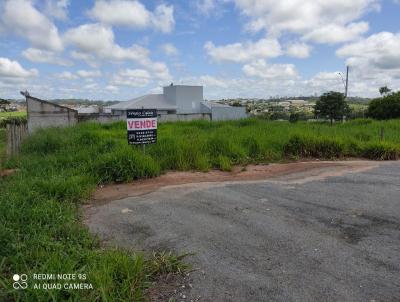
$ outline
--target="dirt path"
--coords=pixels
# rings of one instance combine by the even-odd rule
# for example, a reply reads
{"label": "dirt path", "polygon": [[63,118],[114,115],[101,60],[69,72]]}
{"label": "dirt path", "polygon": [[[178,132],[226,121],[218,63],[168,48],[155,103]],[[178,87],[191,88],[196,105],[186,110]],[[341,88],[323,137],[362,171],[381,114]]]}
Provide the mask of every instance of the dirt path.
{"label": "dirt path", "polygon": [[95,204],[131,197],[143,195],[157,190],[163,187],[180,185],[197,183],[214,182],[253,181],[269,179],[274,179],[278,181],[280,177],[291,175],[293,181],[301,181],[310,180],[316,178],[323,178],[331,176],[339,176],[345,173],[361,171],[367,170],[378,166],[380,162],[372,161],[308,161],[282,164],[250,165],[246,167],[235,167],[232,172],[225,172],[217,170],[213,170],[209,172],[168,172],[156,178],[135,181],[131,183],[123,184],[113,184],[100,187],[94,192],[91,201]]}

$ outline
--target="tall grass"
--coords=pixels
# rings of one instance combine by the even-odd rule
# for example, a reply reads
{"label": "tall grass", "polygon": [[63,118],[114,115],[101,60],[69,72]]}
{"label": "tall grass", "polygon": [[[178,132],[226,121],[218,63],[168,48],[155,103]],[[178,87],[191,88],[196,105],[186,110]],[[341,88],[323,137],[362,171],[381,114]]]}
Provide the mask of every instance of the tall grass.
{"label": "tall grass", "polygon": [[2,164],[5,158],[6,144],[6,130],[1,128],[0,129],[0,169],[2,168]]}
{"label": "tall grass", "polygon": [[16,111],[12,112],[0,112],[0,119],[4,118],[13,117],[26,117],[27,114],[26,111]]}
{"label": "tall grass", "polygon": [[[308,157],[329,158],[360,157],[383,160],[398,158],[400,153],[400,120],[382,122],[362,120],[331,126],[319,123],[301,123],[293,124],[249,119],[229,122],[213,122],[199,121],[161,124],[158,131],[158,143],[147,147],[145,155],[139,147],[128,146],[126,140],[126,128],[124,122],[104,125],[89,123],[80,124],[76,127],[61,129],[50,129],[39,131],[25,142],[20,156],[6,162],[4,166],[18,169],[17,173],[0,181],[0,300],[35,301],[127,301],[143,299],[143,291],[154,274],[171,270],[180,271],[178,258],[164,253],[148,260],[141,255],[113,249],[103,250],[97,242],[80,223],[79,201],[86,199],[98,184],[110,182],[126,182],[134,179],[154,177],[168,170],[197,170],[206,171],[213,168],[229,171],[233,165],[253,163],[275,162],[287,159]],[[95,290],[89,291],[48,291],[29,289],[22,291],[12,290],[10,277],[15,273],[72,273],[86,273]],[[381,128],[384,128],[384,138],[380,138]]]}

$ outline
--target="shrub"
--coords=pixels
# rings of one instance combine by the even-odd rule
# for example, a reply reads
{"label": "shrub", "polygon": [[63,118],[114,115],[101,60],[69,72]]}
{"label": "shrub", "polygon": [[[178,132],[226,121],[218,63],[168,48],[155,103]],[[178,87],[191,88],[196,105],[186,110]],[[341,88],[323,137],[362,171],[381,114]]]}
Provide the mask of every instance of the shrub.
{"label": "shrub", "polygon": [[246,156],[245,155],[244,150],[237,144],[233,140],[231,135],[221,133],[217,133],[219,134],[212,135],[208,140],[206,144],[206,148],[208,155],[212,158],[216,158],[219,162],[218,156],[225,156],[231,159],[232,163],[237,163]]}
{"label": "shrub", "polygon": [[384,98],[378,98],[371,101],[368,108],[367,115],[375,119],[382,120],[389,119],[400,118],[400,90],[399,92],[393,93],[383,97]]}
{"label": "shrub", "polygon": [[298,122],[300,119],[300,114],[298,113],[291,113],[289,117],[289,122],[294,123]]}
{"label": "shrub", "polygon": [[222,170],[223,171],[230,171],[232,170],[232,166],[229,158],[225,156],[221,155],[219,155],[217,160],[217,164],[218,168]]}
{"label": "shrub", "polygon": [[43,155],[54,153],[62,149],[66,145],[64,141],[62,136],[57,128],[42,130],[36,131],[35,135],[31,136],[27,139],[25,144],[23,144],[22,148],[22,152],[26,154],[33,153]]}
{"label": "shrub", "polygon": [[284,154],[288,156],[301,157],[332,158],[336,158],[340,157],[344,155],[344,148],[343,144],[335,140],[327,138],[317,138],[295,135],[289,139],[288,143],[284,145]]}
{"label": "shrub", "polygon": [[23,124],[27,122],[27,118],[24,116],[14,116],[16,117],[12,117],[0,118],[0,128],[6,128],[6,125],[9,124],[16,124],[18,125]]}
{"label": "shrub", "polygon": [[155,177],[160,174],[160,166],[151,157],[132,150],[127,146],[126,148],[122,148],[111,153],[105,154],[97,158],[93,165],[93,171],[97,176],[101,183],[114,182],[124,182],[134,180],[134,179]]}
{"label": "shrub", "polygon": [[248,156],[252,159],[257,159],[261,157],[261,146],[259,142],[253,137],[248,137],[243,139],[242,144],[247,150]]}
{"label": "shrub", "polygon": [[374,160],[398,160],[400,157],[400,148],[391,143],[385,142],[375,142],[377,143],[372,143],[365,146],[361,152],[363,157]]}

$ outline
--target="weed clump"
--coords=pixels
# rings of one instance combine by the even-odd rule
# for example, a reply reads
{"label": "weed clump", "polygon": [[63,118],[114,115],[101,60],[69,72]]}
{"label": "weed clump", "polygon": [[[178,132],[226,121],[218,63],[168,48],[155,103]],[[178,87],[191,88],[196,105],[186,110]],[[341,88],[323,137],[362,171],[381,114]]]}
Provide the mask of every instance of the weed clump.
{"label": "weed clump", "polygon": [[376,143],[371,143],[366,145],[362,150],[362,156],[369,159],[376,160],[398,160],[400,157],[400,147],[396,146],[391,143],[383,142],[374,142]]}
{"label": "weed clump", "polygon": [[318,158],[324,158],[331,159],[336,158],[343,157],[344,153],[344,145],[339,141],[323,137],[314,138],[305,136],[295,135],[289,139],[288,143],[284,147],[284,154],[289,157]]}
{"label": "weed clump", "polygon": [[152,157],[144,155],[137,151],[133,151],[128,148],[122,148],[111,153],[107,153],[98,157],[93,165],[93,171],[100,183],[117,182],[126,182],[141,178],[151,178],[159,175],[161,170],[159,165]]}

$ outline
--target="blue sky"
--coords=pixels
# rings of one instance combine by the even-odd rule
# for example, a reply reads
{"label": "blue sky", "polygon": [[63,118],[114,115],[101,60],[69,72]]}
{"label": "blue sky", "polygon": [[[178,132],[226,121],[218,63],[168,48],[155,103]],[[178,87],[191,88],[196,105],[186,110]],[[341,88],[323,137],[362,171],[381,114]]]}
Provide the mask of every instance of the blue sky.
{"label": "blue sky", "polygon": [[44,98],[78,98],[124,100],[148,93],[158,93],[164,85],[171,83],[204,85],[205,98],[292,96],[319,94],[328,90],[344,90],[338,71],[343,72],[347,63],[350,67],[350,96],[377,96],[379,86],[387,85],[393,89],[400,89],[400,0],[282,0],[278,2],[270,0],[221,0],[165,1],[104,0],[92,1],[60,0],[0,0],[0,97],[19,97],[18,91],[27,89],[33,95]]}

